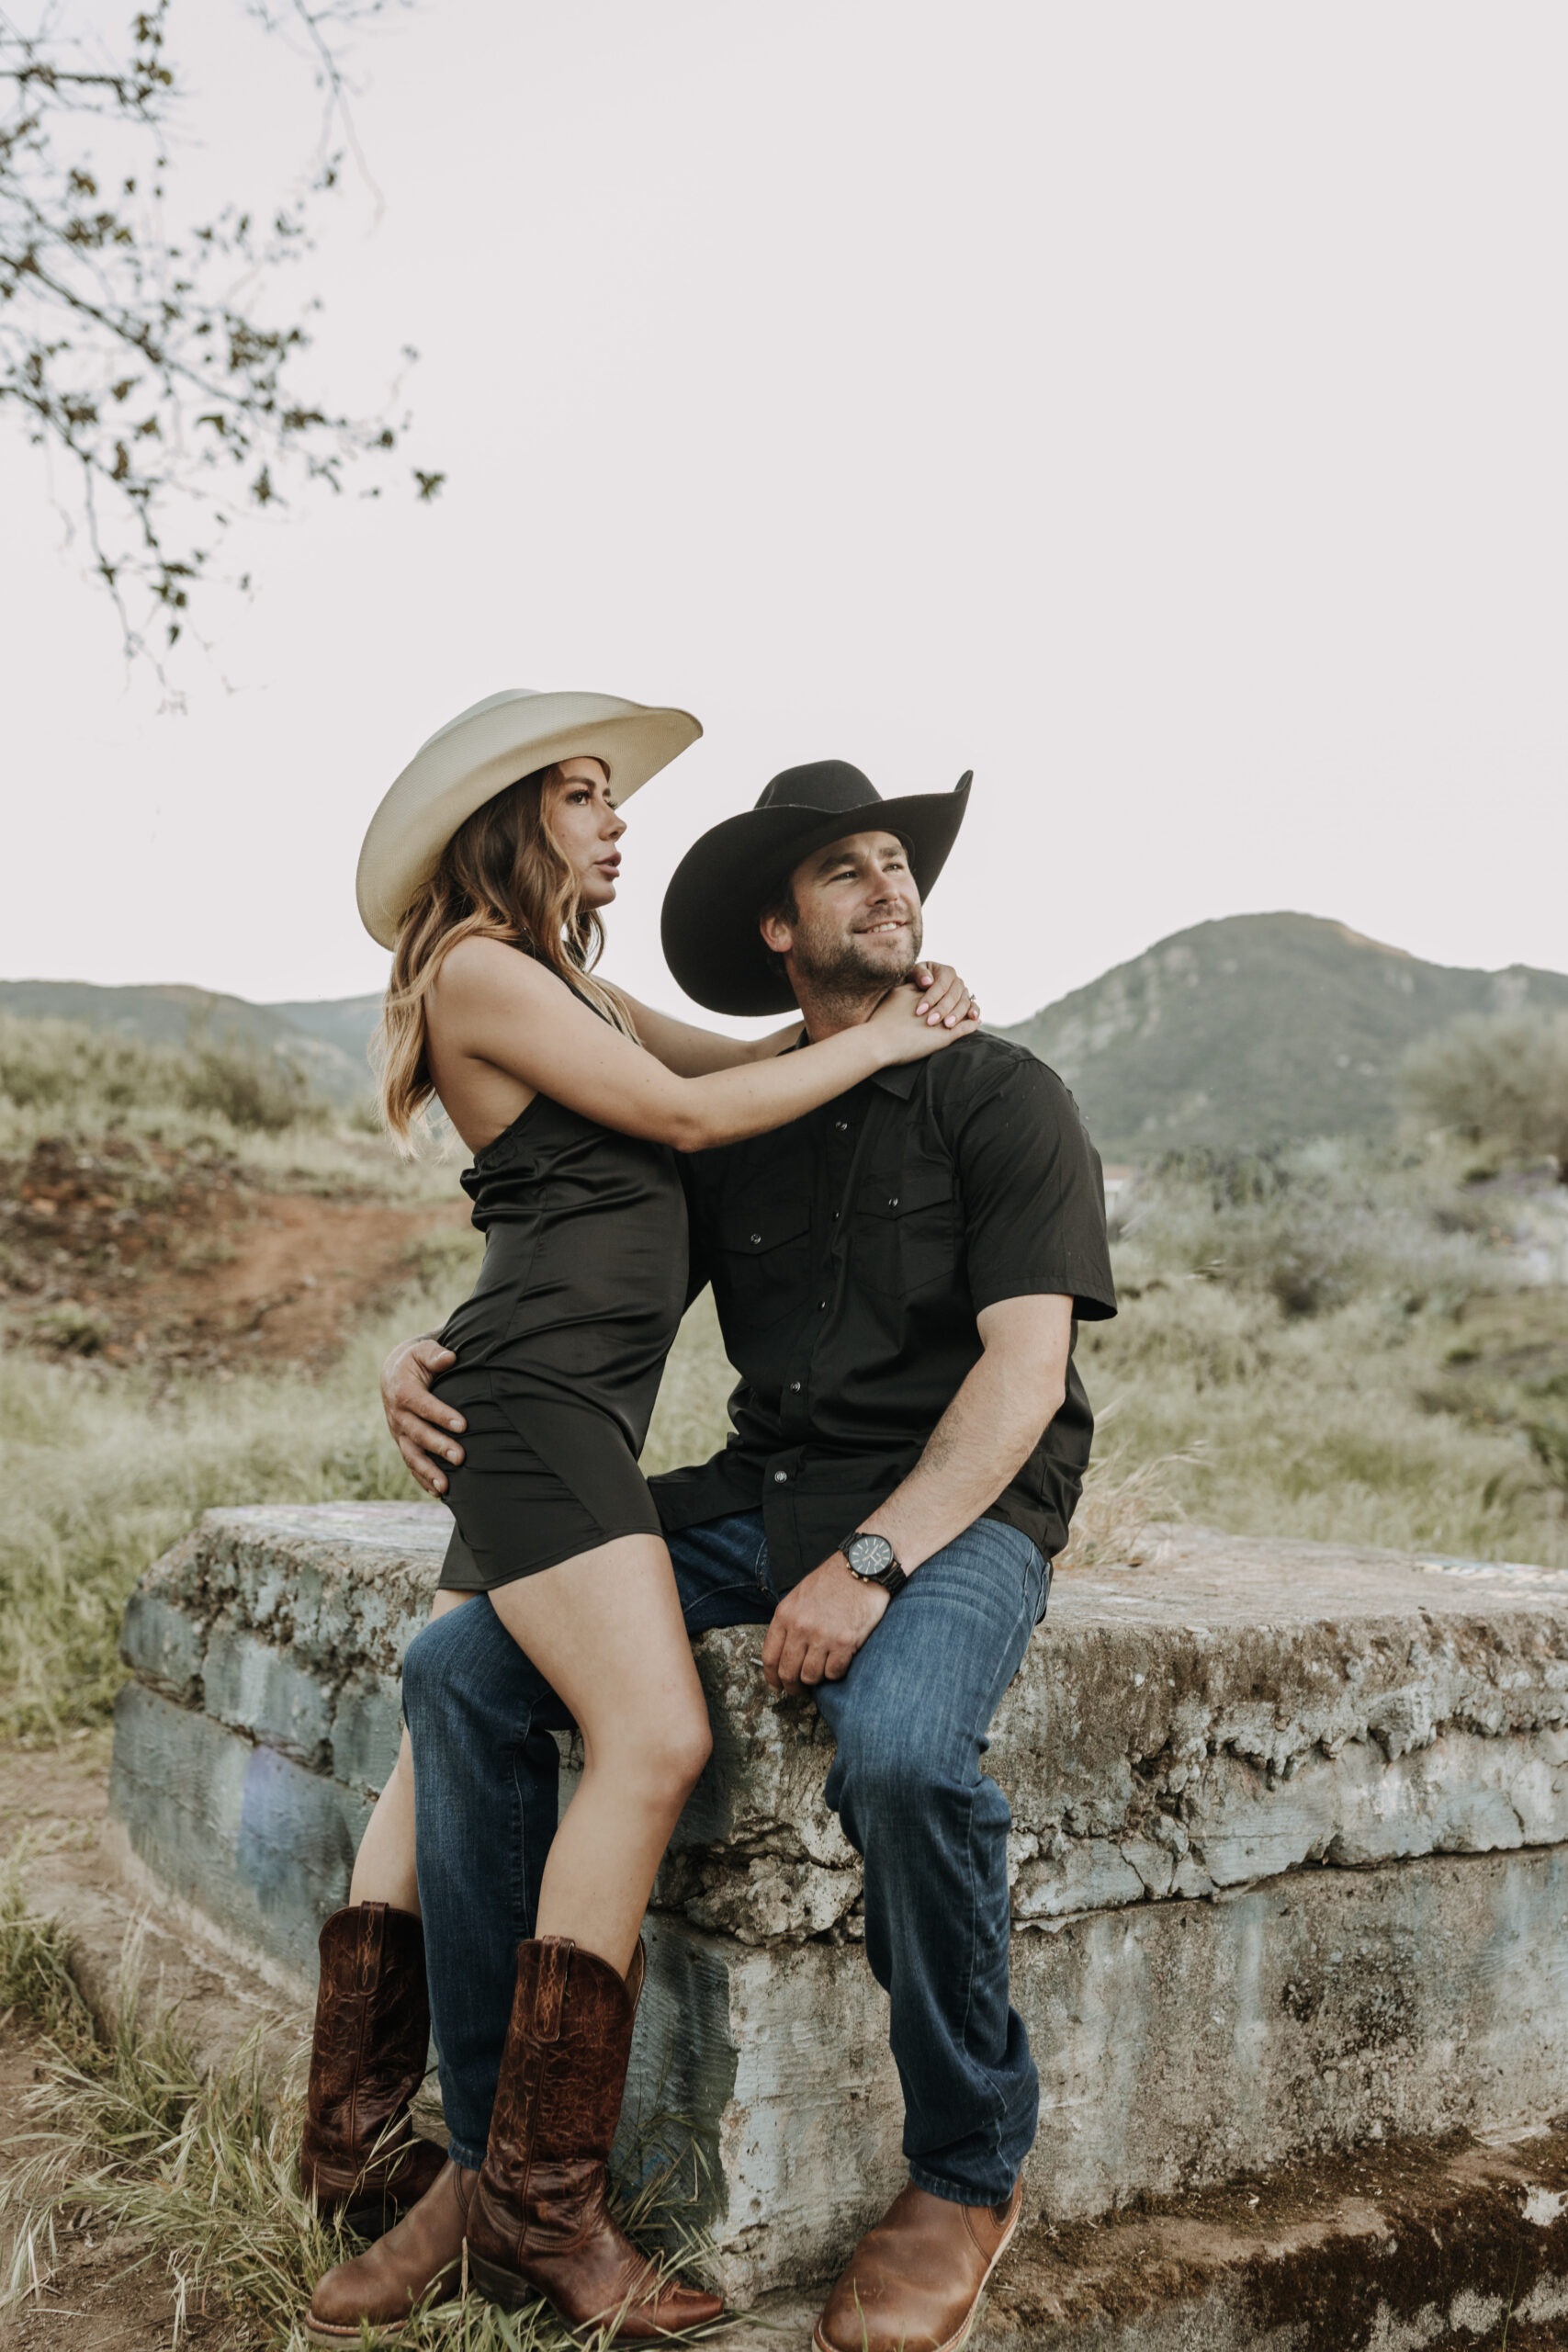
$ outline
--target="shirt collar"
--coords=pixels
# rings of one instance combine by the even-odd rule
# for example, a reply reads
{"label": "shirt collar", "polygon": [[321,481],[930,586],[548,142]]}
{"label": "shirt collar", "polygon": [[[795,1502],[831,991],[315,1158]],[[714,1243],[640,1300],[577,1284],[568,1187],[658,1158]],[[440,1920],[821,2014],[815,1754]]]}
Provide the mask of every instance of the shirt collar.
{"label": "shirt collar", "polygon": [[[888,1066],[874,1073],[871,1080],[901,1099],[910,1099],[921,1064],[911,1062]],[[793,1052],[803,1050],[808,1041],[804,1035],[784,1051]]]}

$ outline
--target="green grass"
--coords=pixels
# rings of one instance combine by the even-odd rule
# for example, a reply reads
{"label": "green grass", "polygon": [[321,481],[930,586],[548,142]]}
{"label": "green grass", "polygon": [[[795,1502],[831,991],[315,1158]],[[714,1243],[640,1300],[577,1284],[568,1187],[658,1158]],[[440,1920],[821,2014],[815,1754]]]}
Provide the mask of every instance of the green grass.
{"label": "green grass", "polygon": [[1292,1155],[1179,1165],[1147,1184],[1115,1254],[1123,1310],[1113,1324],[1085,1327],[1079,1360],[1089,1393],[1124,1461],[1170,1457],[1168,1489],[1189,1515],[1230,1531],[1568,1566],[1568,1480],[1554,1434],[1568,1419],[1568,1322],[1562,1292],[1518,1288],[1512,1239],[1529,1239],[1552,1204],[1505,1183],[1470,1184],[1446,1158],[1317,1146]]}
{"label": "green grass", "polygon": [[[252,2043],[215,2075],[199,2066],[174,2016],[146,2003],[135,1944],[127,1951],[113,2013],[96,2030],[66,1968],[64,1941],[56,1927],[26,1914],[14,1864],[0,1883],[0,1998],[7,2021],[20,2017],[42,2033],[40,2081],[31,2097],[28,2125],[0,2193],[0,2314],[24,2312],[29,2296],[70,2256],[72,2238],[87,2234],[124,2245],[122,2271],[143,2267],[173,2288],[177,2311],[195,2309],[210,2294],[249,2343],[303,2352],[301,2321],[316,2279],[360,2247],[319,2216],[298,2188],[297,2158],[302,2123],[301,2064],[283,2086],[265,2079]],[[710,2245],[693,2218],[702,2190],[678,2119],[660,2118],[631,2143],[614,2199],[626,2228],[672,2268],[701,2271]],[[450,2292],[415,2317],[398,2340],[416,2352],[568,2352],[574,2340],[544,2304],[511,2316]]]}
{"label": "green grass", "polygon": [[359,1336],[324,1379],[292,1372],[244,1373],[223,1384],[186,1378],[166,1386],[135,1371],[99,1374],[91,1366],[43,1363],[17,1348],[0,1355],[0,1451],[7,1508],[0,1521],[0,1736],[50,1737],[104,1714],[120,1680],[115,1648],[123,1601],[139,1575],[208,1508],[241,1502],[412,1497],[415,1491],[384,1427],[378,1402],[378,1363],[393,1338],[434,1326],[451,1300],[415,1291]]}

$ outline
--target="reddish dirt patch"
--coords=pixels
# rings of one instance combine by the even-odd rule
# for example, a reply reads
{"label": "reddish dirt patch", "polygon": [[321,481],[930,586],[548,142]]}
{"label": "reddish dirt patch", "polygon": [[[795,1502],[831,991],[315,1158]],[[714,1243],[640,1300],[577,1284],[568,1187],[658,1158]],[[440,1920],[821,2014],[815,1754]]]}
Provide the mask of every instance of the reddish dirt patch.
{"label": "reddish dirt patch", "polygon": [[353,1194],[265,1189],[237,1162],[216,1154],[166,1152],[112,1136],[90,1148],[57,1137],[39,1141],[25,1162],[0,1163],[0,1300],[10,1304],[15,1335],[45,1351],[94,1358],[107,1365],[147,1363],[170,1371],[217,1371],[282,1360],[320,1366],[339,1351],[354,1322],[412,1279],[420,1241],[468,1227],[464,1200],[404,1207]]}

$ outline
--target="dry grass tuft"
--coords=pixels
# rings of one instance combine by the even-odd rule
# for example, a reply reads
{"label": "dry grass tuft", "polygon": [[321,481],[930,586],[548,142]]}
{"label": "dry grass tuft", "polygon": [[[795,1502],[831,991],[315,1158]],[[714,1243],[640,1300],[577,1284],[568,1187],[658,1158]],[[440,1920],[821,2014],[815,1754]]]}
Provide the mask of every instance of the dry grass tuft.
{"label": "dry grass tuft", "polygon": [[[150,2268],[174,2290],[176,2346],[185,2312],[217,2308],[276,2352],[303,2352],[302,2319],[316,2278],[359,2248],[299,2194],[296,2169],[303,2106],[299,2075],[281,2088],[263,2079],[254,2041],[218,2075],[199,2069],[172,2015],[146,2010],[135,1938],[123,1957],[115,2015],[97,2035],[67,1972],[60,1930],[22,1912],[13,1876],[0,1894],[0,1989],[46,2033],[43,2070],[21,2156],[0,2192],[0,2312],[19,2312],[56,2269],[74,2235],[111,2241],[122,2249],[122,2270]],[[626,2138],[617,2202],[629,2230],[673,2267],[701,2270],[709,2246],[694,2218],[705,2182],[677,2120],[663,2117]],[[416,2352],[571,2352],[574,2340],[546,2305],[507,2316],[476,2298],[446,2297],[418,2313],[398,2340]]]}
{"label": "dry grass tuft", "polygon": [[1111,1565],[1139,1565],[1155,1550],[1162,1528],[1183,1516],[1179,1482],[1181,1470],[1199,1459],[1199,1450],[1131,1463],[1125,1450],[1114,1442],[1096,1449],[1072,1522],[1069,1544],[1055,1564],[1067,1570]]}

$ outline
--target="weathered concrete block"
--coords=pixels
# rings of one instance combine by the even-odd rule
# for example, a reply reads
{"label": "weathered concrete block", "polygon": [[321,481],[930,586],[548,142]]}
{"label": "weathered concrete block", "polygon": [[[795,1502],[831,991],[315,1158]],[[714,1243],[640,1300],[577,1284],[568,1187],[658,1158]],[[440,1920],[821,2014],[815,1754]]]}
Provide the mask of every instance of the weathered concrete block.
{"label": "weathered concrete block", "polygon": [[[1059,1579],[1047,1620],[998,1714],[987,1765],[1013,1806],[1014,1918],[1022,1926],[1139,1900],[1199,1896],[1314,1861],[1361,1862],[1433,1852],[1485,1850],[1568,1839],[1568,1582],[1483,1586],[1384,1554],[1187,1534],[1148,1566]],[[821,1800],[832,1742],[808,1702],[773,1701],[751,1664],[756,1635],[746,1628],[705,1635],[697,1655],[716,1727],[715,1758],[679,1826],[660,1896],[693,1918],[762,1942],[778,1934],[779,1882],[753,1867],[760,1855],[857,1875],[858,1862]],[[802,1934],[830,1912],[848,1924],[853,1909],[817,1888],[799,1910]]]}
{"label": "weathered concrete block", "polygon": [[[1546,2118],[1568,2103],[1568,1578],[1467,1579],[1381,1554],[1187,1534],[1145,1566],[1066,1578],[997,1719],[987,1764],[1012,1804],[1013,1988],[1043,2077],[1043,2123],[1030,2174],[1046,2211],[1066,2219],[1372,2136]],[[649,1914],[650,1973],[634,2052],[633,2105],[689,2115],[711,2161],[712,2223],[733,2294],[821,2275],[901,2178],[899,2099],[886,2046],[886,2009],[861,1951],[860,1864],[822,1800],[832,1742],[810,1702],[773,1700],[755,1668],[755,1628],[706,1634],[695,1648],[715,1727],[715,1755],[679,1826]],[[112,1800],[132,1849],[167,1885],[270,1959],[309,1973],[319,1920],[344,1897],[359,1826],[398,1747],[397,1674],[403,1646],[426,1616],[449,1521],[434,1505],[217,1511],[150,1573],[127,1615],[126,1651],[139,1678],[120,1700]]]}
{"label": "weathered concrete block", "polygon": [[206,1650],[206,1631],[198,1620],[144,1583],[130,1596],[122,1623],[118,1651],[123,1660],[144,1683],[165,1690],[183,1703],[202,1704],[201,1677]]}
{"label": "weathered concrete block", "polygon": [[397,1679],[387,1674],[351,1679],[338,1691],[330,1734],[333,1776],[342,1782],[378,1795],[395,1766],[400,1739],[400,1690]]}
{"label": "weathered concrete block", "polygon": [[333,1709],[331,1690],[319,1676],[255,1635],[219,1621],[209,1634],[203,1665],[204,1712],[217,1721],[244,1731],[256,1741],[320,1769],[329,1765]]}
{"label": "weathered concrete block", "polygon": [[296,1974],[313,1978],[320,1925],[341,1902],[371,1807],[362,1798],[271,1747],[248,1742],[207,1718],[132,1682],[117,1701],[110,1805],[138,1859],[178,1898],[208,1915],[220,1928]]}
{"label": "weathered concrete block", "polygon": [[[1082,1915],[1050,1932],[1015,1937],[1010,1985],[1041,2074],[1041,2130],[1027,2169],[1032,2211],[1068,2222],[1152,2195],[1203,2187],[1318,2149],[1400,2136],[1432,2138],[1482,2118],[1549,2117],[1568,2106],[1568,1851],[1560,1849],[1463,1860],[1431,1858],[1388,1871],[1308,1871],[1205,1904],[1152,1903]],[[737,2299],[818,2276],[902,2183],[902,2101],[886,2048],[887,2006],[856,1950],[820,1942],[762,1952],[658,1916],[651,1924],[649,2009],[632,2080],[641,2100],[702,2118],[727,2288]]]}

